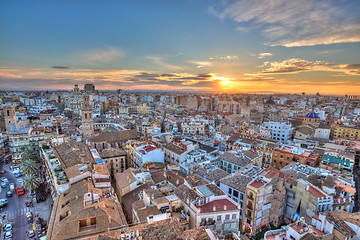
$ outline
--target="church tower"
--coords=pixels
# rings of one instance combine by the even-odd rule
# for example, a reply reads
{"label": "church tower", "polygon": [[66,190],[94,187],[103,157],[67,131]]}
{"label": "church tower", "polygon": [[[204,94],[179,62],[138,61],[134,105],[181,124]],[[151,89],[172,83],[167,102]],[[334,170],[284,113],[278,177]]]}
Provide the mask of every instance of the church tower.
{"label": "church tower", "polygon": [[86,94],[83,98],[83,102],[81,107],[82,125],[83,139],[86,140],[90,139],[93,135],[94,134],[93,119],[93,113],[92,108],[89,101],[89,96],[87,95]]}
{"label": "church tower", "polygon": [[13,104],[10,105],[12,106],[6,105],[4,106],[3,111],[3,116],[4,116],[6,132],[8,133],[9,132],[11,127],[15,122],[16,125],[16,117],[15,108]]}

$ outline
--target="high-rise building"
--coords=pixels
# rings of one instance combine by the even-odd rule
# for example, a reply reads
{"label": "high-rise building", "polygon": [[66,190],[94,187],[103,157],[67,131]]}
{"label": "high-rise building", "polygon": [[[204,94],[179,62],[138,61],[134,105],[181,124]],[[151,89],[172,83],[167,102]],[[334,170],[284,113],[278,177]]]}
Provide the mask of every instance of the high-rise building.
{"label": "high-rise building", "polygon": [[86,94],[83,98],[83,102],[81,107],[82,125],[83,138],[87,140],[88,139],[89,139],[93,136],[94,132],[93,119],[93,111],[89,101],[89,96],[87,95]]}
{"label": "high-rise building", "polygon": [[95,85],[93,84],[84,84],[84,89],[86,93],[94,93],[95,91]]}

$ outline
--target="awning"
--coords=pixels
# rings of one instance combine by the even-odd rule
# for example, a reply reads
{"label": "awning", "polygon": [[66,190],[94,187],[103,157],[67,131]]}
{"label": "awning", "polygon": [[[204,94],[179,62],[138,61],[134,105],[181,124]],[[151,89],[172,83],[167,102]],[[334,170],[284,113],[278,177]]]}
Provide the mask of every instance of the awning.
{"label": "awning", "polygon": [[163,206],[165,207],[161,207],[160,210],[164,210],[169,209],[169,206]]}

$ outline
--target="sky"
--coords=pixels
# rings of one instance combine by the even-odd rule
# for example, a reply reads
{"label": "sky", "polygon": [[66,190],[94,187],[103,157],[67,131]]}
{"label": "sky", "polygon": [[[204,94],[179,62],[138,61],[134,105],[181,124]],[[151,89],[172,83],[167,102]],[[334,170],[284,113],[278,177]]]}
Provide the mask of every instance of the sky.
{"label": "sky", "polygon": [[360,0],[239,0],[235,1],[225,0],[122,0],[60,0],[39,0],[35,1],[17,0],[0,0],[0,89],[29,90],[41,90],[72,89],[75,83],[82,87],[86,83],[92,83],[100,90],[179,90],[200,92],[233,93],[299,93],[331,95],[360,95]]}

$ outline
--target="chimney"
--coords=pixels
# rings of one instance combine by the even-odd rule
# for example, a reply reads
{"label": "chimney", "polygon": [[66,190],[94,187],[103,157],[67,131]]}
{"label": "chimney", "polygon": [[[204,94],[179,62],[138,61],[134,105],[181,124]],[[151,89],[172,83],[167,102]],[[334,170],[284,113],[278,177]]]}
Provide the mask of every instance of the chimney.
{"label": "chimney", "polygon": [[216,206],[213,206],[213,210],[215,213],[216,210]]}
{"label": "chimney", "polygon": [[151,224],[153,223],[153,215],[149,215],[148,218],[148,223]]}
{"label": "chimney", "polygon": [[75,200],[78,200],[78,196],[75,196]]}
{"label": "chimney", "polygon": [[108,217],[109,223],[110,226],[112,220],[111,216]]}
{"label": "chimney", "polygon": [[228,210],[227,209],[227,206],[225,204],[224,206],[224,211]]}

